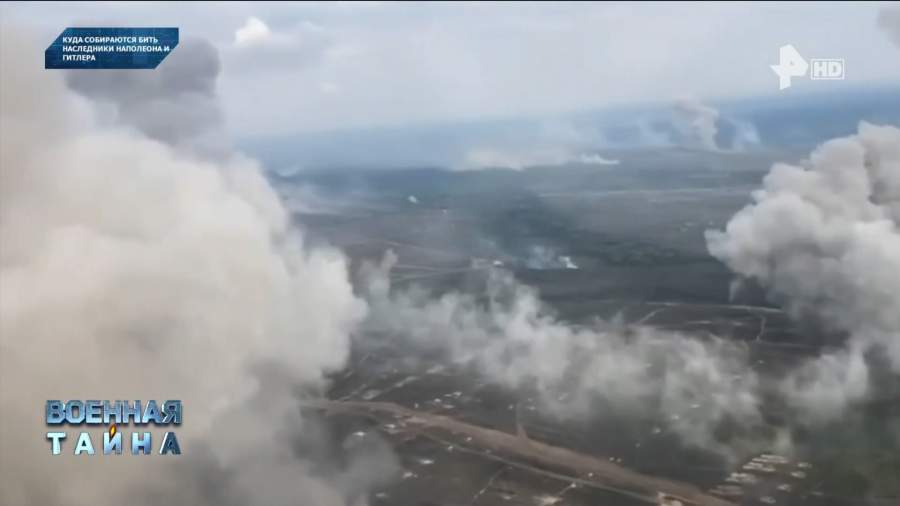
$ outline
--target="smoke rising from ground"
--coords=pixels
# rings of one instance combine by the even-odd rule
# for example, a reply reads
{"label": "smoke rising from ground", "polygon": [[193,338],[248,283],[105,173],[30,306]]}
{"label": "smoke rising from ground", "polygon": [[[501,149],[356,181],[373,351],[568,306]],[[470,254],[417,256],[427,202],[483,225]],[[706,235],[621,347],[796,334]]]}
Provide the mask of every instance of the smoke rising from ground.
{"label": "smoke rising from ground", "polygon": [[818,417],[838,414],[848,402],[863,398],[868,392],[870,371],[864,354],[874,351],[885,356],[894,372],[900,371],[900,232],[900,128],[861,123],[855,136],[833,140],[818,148],[804,165],[776,164],[753,197],[754,202],[735,215],[723,230],[706,233],[710,252],[738,274],[758,282],[797,319],[815,319],[833,332],[847,334],[849,341],[845,350],[810,364],[789,380],[785,388],[799,404]]}
{"label": "smoke rising from ground", "polygon": [[[574,326],[555,318],[533,291],[499,272],[492,273],[484,298],[451,292],[437,298],[417,289],[391,290],[388,273],[396,258],[389,254],[379,267],[368,266],[369,329],[381,335],[396,336],[412,349],[423,347],[445,352],[455,362],[476,367],[485,376],[510,387],[533,386],[555,410],[576,415],[590,409],[592,399],[601,398],[622,409],[657,410],[670,418],[670,425],[687,443],[727,453],[745,441],[716,441],[716,428],[731,422],[750,430],[761,425],[760,407],[770,393],[785,403],[792,424],[821,423],[841,414],[848,404],[865,398],[874,374],[867,353],[885,353],[895,372],[900,372],[900,309],[896,295],[900,287],[900,129],[862,124],[858,136],[831,141],[815,152],[805,167],[777,164],[754,197],[755,203],[738,213],[723,232],[710,231],[707,236],[709,251],[742,277],[758,281],[797,321],[814,317],[826,327],[851,336],[843,349],[801,362],[795,371],[779,377],[759,378],[747,360],[747,351],[738,343],[709,336],[695,336],[598,320],[591,326]],[[755,443],[778,444],[772,439]]]}
{"label": "smoke rising from ground", "polygon": [[457,170],[473,170],[489,168],[503,168],[517,170],[533,167],[551,167],[576,164],[603,166],[620,164],[619,160],[602,156],[598,151],[636,147],[647,148],[662,148],[677,147],[712,151],[729,150],[740,151],[760,144],[759,137],[753,124],[739,119],[723,117],[717,109],[691,97],[675,100],[669,111],[664,111],[661,117],[645,116],[646,113],[634,113],[607,125],[560,120],[543,123],[536,133],[488,143],[480,138],[475,145],[465,147],[461,162],[454,165]]}
{"label": "smoke rising from ground", "polygon": [[719,118],[719,112],[714,108],[706,105],[694,98],[681,98],[674,104],[674,112],[677,120],[675,124],[686,138],[690,144],[709,150],[717,150],[716,138],[718,131],[717,122]]}
{"label": "smoke rising from ground", "polygon": [[[95,104],[69,91],[60,73],[42,69],[34,51],[23,50],[27,36],[3,25],[0,61],[0,366],[0,503],[12,505],[117,505],[125,496],[139,504],[185,503],[190,504],[360,504],[364,487],[389,475],[392,461],[383,448],[361,449],[344,464],[306,457],[315,450],[328,457],[326,438],[310,436],[316,425],[299,417],[296,388],[314,390],[323,387],[325,374],[343,366],[349,350],[349,334],[366,312],[365,304],[353,295],[344,258],[337,250],[307,248],[256,164],[235,154],[215,163],[185,154],[194,148],[183,144],[217,129],[213,84],[217,70],[208,46],[184,43],[156,73],[71,74],[70,85],[92,98],[111,97],[118,111],[117,122],[137,127],[109,126],[108,115],[96,113]],[[72,431],[60,457],[50,457],[42,410],[45,399],[105,399],[183,399],[185,423],[177,430],[184,455],[115,458],[72,456]],[[228,413],[235,417],[210,423],[215,415]]]}
{"label": "smoke rising from ground", "polygon": [[604,166],[609,165],[619,165],[619,160],[606,158],[596,153],[587,153],[577,154],[566,148],[523,149],[519,150],[508,150],[492,148],[478,148],[466,152],[465,161],[457,170],[475,170],[489,168],[498,168],[520,170],[532,167],[551,167],[575,164]]}
{"label": "smoke rising from ground", "polygon": [[601,140],[599,132],[590,127],[563,120],[542,121],[535,132],[520,132],[505,139],[497,139],[491,143],[485,143],[484,139],[473,140],[473,145],[464,146],[460,162],[453,164],[457,170],[473,170],[499,168],[518,170],[534,167],[553,167],[573,164],[592,165],[618,165],[618,160],[607,158],[596,152]]}
{"label": "smoke rising from ground", "polygon": [[367,265],[365,274],[370,313],[365,327],[408,347],[445,352],[453,362],[473,366],[487,378],[511,388],[534,387],[547,407],[564,416],[589,415],[596,399],[604,400],[625,411],[642,412],[660,411],[669,417],[669,426],[689,444],[727,454],[731,451],[713,438],[714,428],[728,420],[751,426],[759,422],[756,375],[746,367],[746,351],[741,345],[714,338],[705,339],[638,326],[628,328],[616,322],[597,321],[590,327],[577,327],[557,319],[532,290],[499,271],[492,272],[487,287],[487,301],[468,294],[448,293],[436,299],[422,291],[412,289],[391,291],[388,274],[397,257],[390,252],[379,266]]}

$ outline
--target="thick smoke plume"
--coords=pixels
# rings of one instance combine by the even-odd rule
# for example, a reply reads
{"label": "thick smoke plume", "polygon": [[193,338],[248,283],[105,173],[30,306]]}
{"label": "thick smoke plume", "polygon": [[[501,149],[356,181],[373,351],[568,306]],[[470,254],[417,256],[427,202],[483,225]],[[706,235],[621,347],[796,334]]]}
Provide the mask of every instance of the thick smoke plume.
{"label": "thick smoke plume", "polygon": [[182,150],[206,156],[213,155],[224,157],[232,153],[221,131],[223,115],[215,90],[216,82],[221,66],[217,50],[205,40],[189,39],[182,42],[164,64],[152,72],[141,73],[106,70],[71,71],[66,74],[66,80],[70,88],[106,107],[117,122],[134,127],[146,136]]}
{"label": "thick smoke plume", "polygon": [[[298,416],[297,389],[312,390],[323,387],[325,373],[343,367],[349,350],[349,334],[366,312],[365,304],[353,295],[344,258],[337,250],[307,248],[255,163],[234,154],[215,162],[186,154],[193,147],[182,145],[217,128],[213,83],[217,72],[207,46],[186,44],[175,51],[156,73],[72,74],[69,83],[89,97],[110,97],[118,113],[113,118],[67,88],[61,73],[41,69],[36,47],[23,48],[24,35],[3,25],[0,60],[0,413],[0,503],[7,505],[108,505],[127,500],[136,504],[359,504],[368,483],[384,478],[391,468],[382,448],[369,448],[346,462],[331,461],[317,425]],[[119,458],[72,456],[72,437],[64,442],[63,455],[51,458],[42,416],[45,399],[184,399],[184,422],[178,433],[184,455],[174,459],[158,456]],[[213,421],[218,414],[233,414],[227,421]]]}
{"label": "thick smoke plume", "polygon": [[391,290],[388,274],[396,258],[390,252],[379,266],[366,266],[367,297],[371,307],[366,329],[397,340],[392,345],[445,352],[454,363],[474,366],[486,378],[512,388],[533,387],[541,395],[545,405],[563,416],[587,416],[598,398],[628,412],[662,412],[669,417],[669,426],[689,444],[717,451],[730,452],[712,437],[718,424],[731,420],[750,426],[760,421],[756,375],[746,367],[746,351],[741,345],[711,337],[706,339],[640,326],[628,328],[617,322],[596,321],[589,327],[574,326],[557,319],[532,290],[498,270],[488,279],[486,301],[472,295],[451,292],[437,298],[416,289]]}
{"label": "thick smoke plume", "polygon": [[872,351],[884,356],[894,372],[900,372],[900,264],[900,128],[862,123],[856,135],[826,142],[802,165],[776,164],[753,197],[754,202],[732,217],[724,231],[707,232],[709,251],[742,277],[753,279],[769,290],[772,297],[799,319],[813,319],[833,334],[844,334],[849,341],[844,351],[807,365],[785,386],[799,404],[816,416],[837,415],[847,403],[867,395],[870,372],[865,355]]}

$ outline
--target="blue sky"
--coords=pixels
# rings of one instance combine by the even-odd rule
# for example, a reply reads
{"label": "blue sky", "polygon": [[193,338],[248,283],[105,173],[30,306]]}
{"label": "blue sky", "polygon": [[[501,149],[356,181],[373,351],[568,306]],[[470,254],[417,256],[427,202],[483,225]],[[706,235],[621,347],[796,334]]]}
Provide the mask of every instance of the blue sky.
{"label": "blue sky", "polygon": [[768,66],[777,62],[779,46],[792,43],[806,58],[845,58],[848,78],[842,82],[798,80],[786,93],[821,92],[849,87],[900,82],[900,50],[877,22],[880,10],[900,8],[890,3],[609,3],[398,4],[388,3],[189,3],[115,2],[104,4],[53,3],[2,4],[4,22],[30,25],[42,40],[51,41],[65,26],[97,24],[180,26],[182,38],[204,37],[218,48],[223,63],[219,87],[230,131],[237,137],[274,135],[335,129],[399,125],[576,111],[626,103],[663,102],[686,96],[709,100],[778,93],[777,78]]}

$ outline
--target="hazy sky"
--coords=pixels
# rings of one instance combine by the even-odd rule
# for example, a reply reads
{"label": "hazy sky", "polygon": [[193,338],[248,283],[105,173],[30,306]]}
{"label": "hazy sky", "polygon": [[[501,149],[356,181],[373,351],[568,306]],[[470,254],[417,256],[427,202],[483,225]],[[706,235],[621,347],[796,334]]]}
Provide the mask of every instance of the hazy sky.
{"label": "hazy sky", "polygon": [[885,3],[662,3],[607,4],[523,3],[479,4],[303,3],[189,3],[115,2],[108,4],[4,4],[4,20],[33,25],[46,44],[68,25],[117,24],[128,26],[179,26],[182,38],[204,37],[220,50],[223,66],[220,88],[230,130],[238,137],[308,131],[569,111],[627,102],[668,101],[683,95],[709,99],[778,93],[777,79],[769,66],[777,62],[779,46],[792,43],[805,58],[845,58],[848,76],[845,82],[797,80],[788,93],[829,90],[845,86],[900,82],[900,51],[875,21]]}

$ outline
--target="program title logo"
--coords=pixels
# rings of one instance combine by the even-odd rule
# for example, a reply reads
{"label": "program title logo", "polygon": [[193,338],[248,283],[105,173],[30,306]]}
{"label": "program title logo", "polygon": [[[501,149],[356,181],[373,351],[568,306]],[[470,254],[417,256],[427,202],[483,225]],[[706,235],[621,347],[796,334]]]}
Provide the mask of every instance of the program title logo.
{"label": "program title logo", "polygon": [[[159,427],[180,426],[182,419],[182,404],[180,400],[167,400],[161,403],[151,400],[143,404],[140,400],[130,401],[69,400],[65,402],[58,400],[47,400],[45,411],[46,424],[50,427],[59,426],[92,426],[103,427],[102,432],[83,431],[77,432],[77,440],[71,450],[74,455],[96,455],[102,442],[102,455],[123,454],[123,447],[130,439],[130,454],[135,455],[141,454],[148,455],[152,454],[155,441],[159,441],[157,446],[159,455],[180,455],[181,451],[175,432],[169,431],[154,436],[153,432],[147,431],[151,426]],[[51,455],[61,455],[69,435],[66,431],[48,431],[46,437],[50,442]],[[130,437],[125,438],[122,428],[133,425],[135,430],[130,432]]]}

